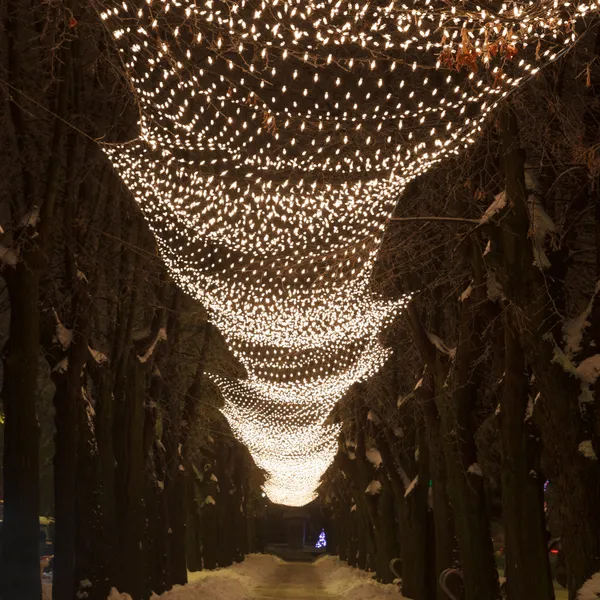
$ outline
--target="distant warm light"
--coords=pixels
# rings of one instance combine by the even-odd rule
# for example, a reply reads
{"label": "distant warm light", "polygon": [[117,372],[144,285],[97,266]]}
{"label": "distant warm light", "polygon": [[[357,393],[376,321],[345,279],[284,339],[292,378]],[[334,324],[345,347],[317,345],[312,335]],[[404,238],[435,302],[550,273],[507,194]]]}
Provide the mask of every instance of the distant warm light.
{"label": "distant warm light", "polygon": [[319,479],[334,457],[339,426],[324,423],[332,408],[351,385],[376,373],[389,355],[378,336],[411,297],[390,300],[374,297],[371,288],[372,271],[389,216],[410,180],[471,144],[499,101],[575,43],[574,20],[598,9],[598,2],[577,5],[553,0],[507,3],[493,11],[472,8],[457,0],[407,0],[406,4],[340,0],[242,0],[231,4],[222,0],[141,0],[106,3],[102,17],[117,43],[139,106],[139,136],[129,143],[103,147],[146,216],[166,265],[181,288],[202,302],[249,376],[241,381],[211,375],[226,400],[223,410],[233,430],[268,474],[265,491],[273,502],[298,506],[313,500]]}

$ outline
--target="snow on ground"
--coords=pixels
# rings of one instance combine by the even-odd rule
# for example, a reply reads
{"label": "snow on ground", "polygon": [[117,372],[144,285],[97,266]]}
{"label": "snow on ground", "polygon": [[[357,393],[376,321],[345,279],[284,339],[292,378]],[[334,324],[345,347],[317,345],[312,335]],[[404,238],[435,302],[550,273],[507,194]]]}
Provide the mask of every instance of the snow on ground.
{"label": "snow on ground", "polygon": [[318,559],[315,564],[321,581],[326,592],[332,596],[342,598],[346,600],[382,600],[389,599],[402,600],[398,586],[394,584],[380,584],[372,578],[374,574],[350,567],[336,557],[328,555]]}
{"label": "snow on ground", "polygon": [[154,594],[150,600],[213,600],[248,600],[253,597],[253,589],[268,580],[279,565],[283,564],[282,560],[272,555],[264,555],[254,554],[246,557],[244,561],[227,568],[209,571],[189,572],[188,577],[189,583],[184,586],[176,586],[171,590],[159,596]]}
{"label": "snow on ground", "polygon": [[[263,586],[272,579],[273,574],[284,561],[271,555],[249,555],[244,562],[225,569],[218,569],[214,571],[203,571],[189,574],[190,583],[185,586],[177,586],[161,596],[153,596],[151,600],[226,600],[248,600],[254,597],[253,590],[258,586]],[[384,600],[388,599],[403,600],[396,585],[383,585],[373,580],[373,574],[349,567],[347,564],[332,556],[323,556],[314,563],[319,579],[327,594],[347,600]],[[127,600],[116,595],[113,600]]]}
{"label": "snow on ground", "polygon": [[[253,590],[270,578],[279,565],[284,564],[282,560],[272,555],[264,555],[254,554],[246,557],[245,561],[227,568],[208,571],[188,572],[188,584],[184,586],[175,586],[170,590],[161,595],[153,594],[150,600],[249,600],[254,598]],[[41,600],[52,600],[52,588],[51,579],[47,578],[42,581],[43,595]],[[107,600],[131,600],[131,596],[112,588]]]}
{"label": "snow on ground", "polygon": [[53,584],[49,583],[42,582],[42,600],[52,600],[52,585]]}
{"label": "snow on ground", "polygon": [[[159,596],[154,594],[150,600],[252,600],[256,586],[268,585],[279,566],[286,563],[273,555],[248,555],[245,561],[224,569],[188,573],[189,583],[184,586],[176,586],[171,590]],[[314,563],[323,591],[332,597],[347,600],[405,600],[395,584],[380,584],[373,579],[373,574],[349,566],[337,557],[328,555],[320,558]],[[600,572],[587,581],[578,593],[577,600],[600,600]],[[45,578],[43,582],[43,600],[51,600],[51,579]],[[113,588],[107,600],[132,600],[128,594],[122,594]],[[556,600],[567,600],[569,592],[555,584]]]}
{"label": "snow on ground", "polygon": [[598,600],[600,597],[600,572],[596,572],[591,578],[587,580],[578,592],[575,600]]}

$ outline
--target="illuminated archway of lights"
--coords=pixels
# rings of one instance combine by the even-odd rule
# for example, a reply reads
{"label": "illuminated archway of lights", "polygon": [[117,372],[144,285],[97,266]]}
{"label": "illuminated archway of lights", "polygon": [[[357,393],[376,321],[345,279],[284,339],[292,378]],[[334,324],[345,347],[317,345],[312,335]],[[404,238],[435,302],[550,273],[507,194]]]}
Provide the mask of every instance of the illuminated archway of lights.
{"label": "illuminated archway of lights", "polygon": [[234,380],[211,375],[225,399],[223,411],[234,431],[269,475],[264,489],[274,502],[298,506],[313,500],[319,479],[335,455],[338,426],[324,424],[333,406],[354,382],[367,378],[379,369],[389,354],[377,337],[409,298],[390,300],[375,297],[369,288],[373,266],[389,216],[408,182],[440,161],[472,143],[487,116],[504,96],[570,48],[599,2],[583,4],[549,1],[480,4],[450,0],[319,0],[142,0],[115,2],[105,1],[101,14],[118,47],[140,110],[138,138],[128,143],[103,147],[146,215],[168,268],[180,286],[204,303],[234,353],[247,369],[248,379]]}

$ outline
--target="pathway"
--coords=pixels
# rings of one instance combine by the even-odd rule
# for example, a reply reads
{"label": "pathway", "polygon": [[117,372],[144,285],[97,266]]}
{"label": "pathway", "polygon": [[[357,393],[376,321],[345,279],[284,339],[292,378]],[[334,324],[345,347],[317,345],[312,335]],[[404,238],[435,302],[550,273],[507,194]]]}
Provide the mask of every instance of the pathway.
{"label": "pathway", "polygon": [[327,593],[319,576],[317,568],[313,564],[300,562],[281,564],[269,579],[254,589],[255,600],[336,600],[334,596]]}

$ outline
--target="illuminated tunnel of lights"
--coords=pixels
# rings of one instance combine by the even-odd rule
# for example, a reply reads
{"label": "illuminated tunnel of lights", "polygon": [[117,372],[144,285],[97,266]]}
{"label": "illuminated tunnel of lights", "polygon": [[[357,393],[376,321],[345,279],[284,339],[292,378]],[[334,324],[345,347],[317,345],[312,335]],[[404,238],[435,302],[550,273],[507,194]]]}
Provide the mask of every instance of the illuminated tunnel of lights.
{"label": "illuminated tunnel of lights", "polygon": [[390,353],[379,341],[380,334],[410,299],[409,295],[394,300],[379,298],[371,291],[371,275],[387,221],[409,181],[473,142],[487,117],[504,97],[570,48],[598,5],[548,1],[474,4],[447,0],[406,1],[218,0],[138,0],[134,2],[104,2],[101,17],[115,40],[140,110],[138,138],[122,145],[105,145],[104,150],[143,211],[175,282],[206,306],[208,314],[248,373],[241,381],[208,374],[224,395],[223,411],[235,433],[268,475],[264,490],[272,501],[296,507],[312,501],[320,478],[336,454],[339,425],[326,423],[328,414],[351,385],[376,373]]}

